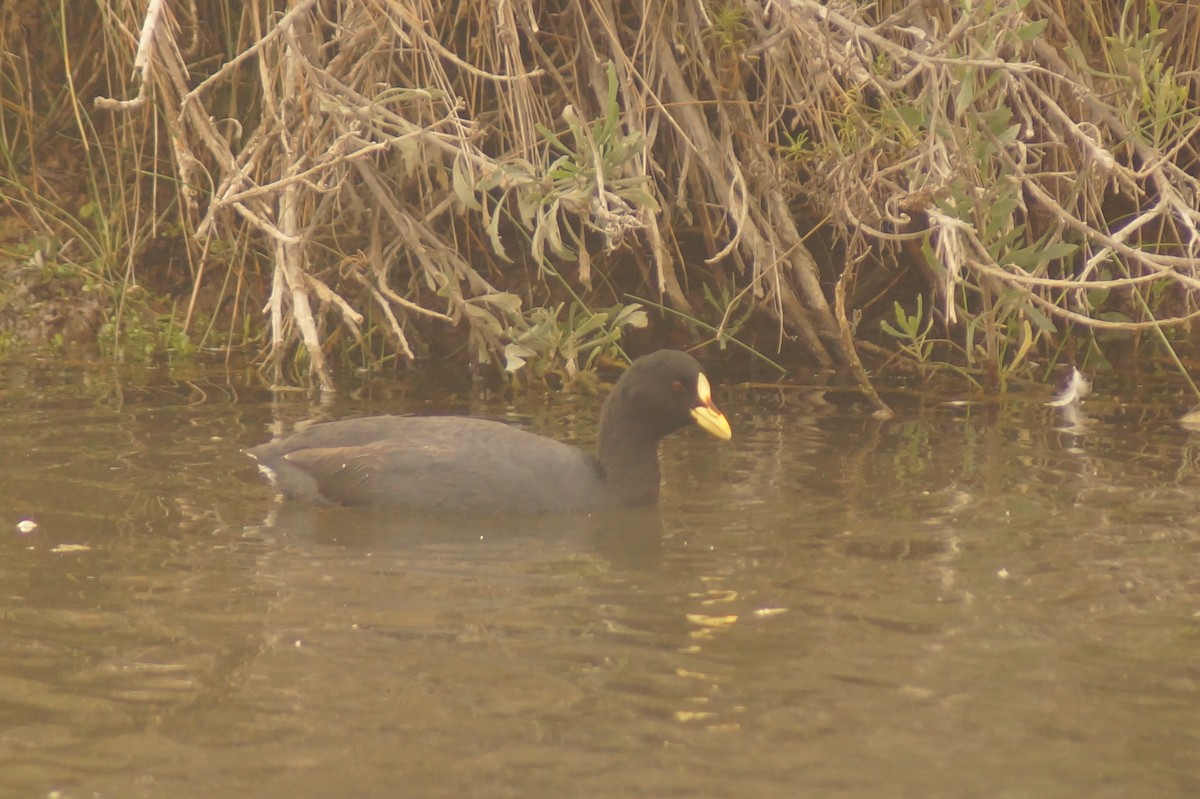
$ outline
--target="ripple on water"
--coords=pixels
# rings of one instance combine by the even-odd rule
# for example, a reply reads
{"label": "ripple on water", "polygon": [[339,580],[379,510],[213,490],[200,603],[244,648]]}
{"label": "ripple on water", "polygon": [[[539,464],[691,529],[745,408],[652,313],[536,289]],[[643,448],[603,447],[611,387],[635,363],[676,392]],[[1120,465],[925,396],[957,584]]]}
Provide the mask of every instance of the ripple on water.
{"label": "ripple on water", "polygon": [[[1197,472],[1190,434],[1168,425],[1095,416],[1082,430],[1064,432],[1041,406],[927,410],[885,424],[831,407],[726,403],[736,434],[728,445],[684,434],[664,444],[664,498],[658,513],[544,520],[420,520],[388,514],[278,510],[239,449],[265,439],[269,420],[314,414],[302,398],[269,406],[255,389],[160,377],[139,388],[94,379],[27,389],[12,379],[0,402],[0,446],[17,456],[0,461],[0,496],[11,529],[0,564],[0,709],[0,794],[108,797],[325,796],[887,796],[1190,797],[1200,792],[1196,636]],[[498,418],[517,413],[535,429],[588,436],[595,412],[582,402],[472,409]],[[332,415],[381,408],[367,402],[314,411]],[[415,399],[387,403],[390,410],[425,407]],[[14,528],[22,517],[39,522],[31,535]]]}

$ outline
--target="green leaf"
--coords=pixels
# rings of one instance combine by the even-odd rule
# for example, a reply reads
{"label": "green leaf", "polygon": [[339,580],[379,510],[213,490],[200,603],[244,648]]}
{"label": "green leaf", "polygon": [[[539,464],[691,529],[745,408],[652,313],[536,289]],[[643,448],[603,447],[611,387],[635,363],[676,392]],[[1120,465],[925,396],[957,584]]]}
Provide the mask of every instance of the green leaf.
{"label": "green leaf", "polygon": [[582,322],[574,331],[574,337],[578,339],[583,339],[594,331],[603,328],[609,316],[606,313],[601,312],[593,314]]}
{"label": "green leaf", "polygon": [[1047,333],[1056,333],[1057,329],[1052,320],[1034,305],[1030,304],[1023,307],[1024,313],[1028,320],[1041,331]]}
{"label": "green leaf", "polygon": [[489,336],[495,337],[501,335],[503,331],[503,327],[493,314],[486,309],[473,304],[466,304],[462,307],[466,313],[473,321],[473,326],[481,330]]}
{"label": "green leaf", "polygon": [[1033,272],[1040,265],[1044,263],[1040,251],[1035,247],[1025,247],[1014,249],[1009,252],[1004,260],[1026,272]]}
{"label": "green leaf", "polygon": [[[547,230],[547,239],[555,255],[564,260],[574,260],[577,254],[564,243],[558,217],[560,202],[556,200],[546,209],[545,218],[539,222],[543,222]],[[543,226],[539,223],[539,228]]]}
{"label": "green leaf", "polygon": [[648,316],[640,303],[633,303],[623,307],[619,310],[614,318],[613,327],[621,327],[628,326],[638,329],[642,329],[648,326]]}
{"label": "green leaf", "polygon": [[[495,253],[499,257],[507,263],[512,263],[512,259],[507,254],[503,245],[499,232],[500,210],[498,206],[490,213],[486,228]],[[486,208],[484,209],[485,215],[487,214]]]}
{"label": "green leaf", "polygon": [[998,83],[1005,73],[1001,70],[992,70],[987,75],[980,90],[977,92],[977,96],[981,95],[992,90]]}
{"label": "green leaf", "polygon": [[528,347],[514,343],[510,343],[505,346],[504,354],[506,361],[505,366],[505,370],[510,373],[515,373],[526,365],[528,359],[537,355],[536,351]]}
{"label": "green leaf", "polygon": [[1030,23],[1018,29],[1017,34],[1018,38],[1022,41],[1028,42],[1040,37],[1043,32],[1048,25],[1049,19],[1041,19]]}
{"label": "green leaf", "polygon": [[655,213],[660,212],[660,207],[653,195],[643,188],[633,188],[625,189],[620,192],[621,197],[640,207],[646,208]]}
{"label": "green leaf", "polygon": [[997,234],[1011,219],[1013,211],[1018,207],[1020,199],[1014,190],[994,202],[988,209],[988,219],[984,233],[984,239],[989,240]]}
{"label": "green leaf", "polygon": [[543,207],[537,213],[530,245],[531,253],[539,266],[543,266],[545,259],[545,244],[547,236],[547,226],[557,226],[557,221],[553,219],[548,219],[547,211]]}
{"label": "green leaf", "polygon": [[920,108],[912,106],[898,106],[893,109],[896,117],[912,130],[920,130],[927,127],[928,123],[927,116]]}
{"label": "green leaf", "polygon": [[468,299],[466,303],[486,303],[510,314],[516,314],[520,312],[522,301],[519,295],[509,292],[494,292]]}
{"label": "green leaf", "polygon": [[958,113],[962,113],[973,104],[975,97],[975,82],[976,70],[972,68],[968,68],[963,75],[960,76],[958,93],[956,94],[954,107]]}
{"label": "green leaf", "polygon": [[455,194],[460,203],[469,210],[478,211],[482,210],[482,205],[476,197],[474,190],[463,171],[461,159],[455,159],[452,168],[452,187]]}
{"label": "green leaf", "polygon": [[581,171],[580,166],[571,158],[575,155],[570,153],[571,157],[566,155],[561,156],[551,163],[547,169],[547,175],[551,180],[556,181],[573,180]]}
{"label": "green leaf", "polygon": [[1085,293],[1088,305],[1093,311],[1103,306],[1111,293],[1111,289],[1107,288],[1089,290]]}
{"label": "green leaf", "polygon": [[927,235],[922,239],[921,246],[921,252],[928,268],[940,279],[946,278],[946,271],[938,258],[936,251],[931,242],[931,237]]}
{"label": "green leaf", "polygon": [[1002,145],[1009,145],[1016,141],[1019,135],[1020,129],[1020,125],[1016,124],[1012,124],[1006,128],[996,136],[997,141]]}
{"label": "green leaf", "polygon": [[566,155],[571,156],[575,155],[574,151],[567,146],[552,130],[539,123],[535,123],[535,127],[552,148]]}
{"label": "green leaf", "polygon": [[596,129],[596,141],[602,146],[610,142],[616,129],[620,111],[617,100],[618,94],[618,80],[614,62],[609,60],[607,66],[607,82],[606,103],[603,124]]}
{"label": "green leaf", "polygon": [[994,136],[999,137],[1009,128],[1012,123],[1012,114],[1011,110],[1005,107],[1000,107],[985,111],[978,112],[978,118],[988,132]]}
{"label": "green leaf", "polygon": [[1057,242],[1042,249],[1041,254],[1044,262],[1048,262],[1072,256],[1079,248],[1078,244],[1066,242]]}

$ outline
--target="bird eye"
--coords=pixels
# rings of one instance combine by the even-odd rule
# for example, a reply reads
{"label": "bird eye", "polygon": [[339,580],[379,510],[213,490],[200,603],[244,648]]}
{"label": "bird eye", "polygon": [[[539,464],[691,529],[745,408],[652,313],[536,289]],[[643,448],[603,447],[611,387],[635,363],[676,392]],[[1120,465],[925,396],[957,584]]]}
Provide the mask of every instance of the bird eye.
{"label": "bird eye", "polygon": [[675,380],[672,384],[672,389],[677,392],[682,392],[684,389],[684,385],[682,381]]}

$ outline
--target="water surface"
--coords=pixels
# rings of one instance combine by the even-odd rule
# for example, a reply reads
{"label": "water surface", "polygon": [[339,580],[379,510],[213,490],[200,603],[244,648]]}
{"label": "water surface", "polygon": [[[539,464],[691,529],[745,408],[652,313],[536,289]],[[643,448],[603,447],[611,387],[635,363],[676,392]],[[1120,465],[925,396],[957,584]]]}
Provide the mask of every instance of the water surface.
{"label": "water surface", "polygon": [[591,442],[597,417],[591,399],[556,398],[504,404],[392,393],[318,408],[301,395],[274,396],[244,377],[14,367],[0,367],[0,500],[5,528],[0,574],[0,793],[6,797],[477,797],[1192,797],[1200,795],[1200,605],[1197,440],[1160,409],[1132,411],[1098,387],[1085,424],[1069,425],[1035,399],[988,405],[910,407],[889,423],[794,392],[717,391],[736,433],[727,444],[690,430],[665,442],[663,500],[657,512],[538,519],[408,520],[398,514],[280,509],[241,451],[300,418],[369,412],[449,410],[502,418],[557,437]]}

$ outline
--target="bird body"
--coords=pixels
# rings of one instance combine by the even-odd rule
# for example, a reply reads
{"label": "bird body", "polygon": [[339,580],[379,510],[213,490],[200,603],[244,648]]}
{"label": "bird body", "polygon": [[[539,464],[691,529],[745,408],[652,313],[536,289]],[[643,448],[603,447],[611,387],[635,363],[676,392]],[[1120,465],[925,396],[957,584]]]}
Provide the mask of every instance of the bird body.
{"label": "bird body", "polygon": [[317,502],[380,507],[400,507],[438,513],[501,514],[584,512],[654,504],[659,494],[658,442],[664,435],[693,422],[719,438],[730,438],[728,422],[712,402],[707,380],[691,355],[665,349],[635,361],[614,387],[602,411],[597,454],[498,422],[474,418],[377,416],[314,424],[290,436],[248,450],[286,498]]}
{"label": "bird body", "polygon": [[[346,505],[407,506],[433,511],[519,513],[533,502],[551,512],[573,508],[588,510],[605,505],[605,495],[591,496],[564,482],[564,476],[585,474],[599,478],[601,469],[594,456],[581,449],[498,422],[475,418],[379,416],[312,425],[291,437],[258,447],[251,451],[286,497],[317,498]],[[516,452],[532,456],[523,460],[513,457]]]}

